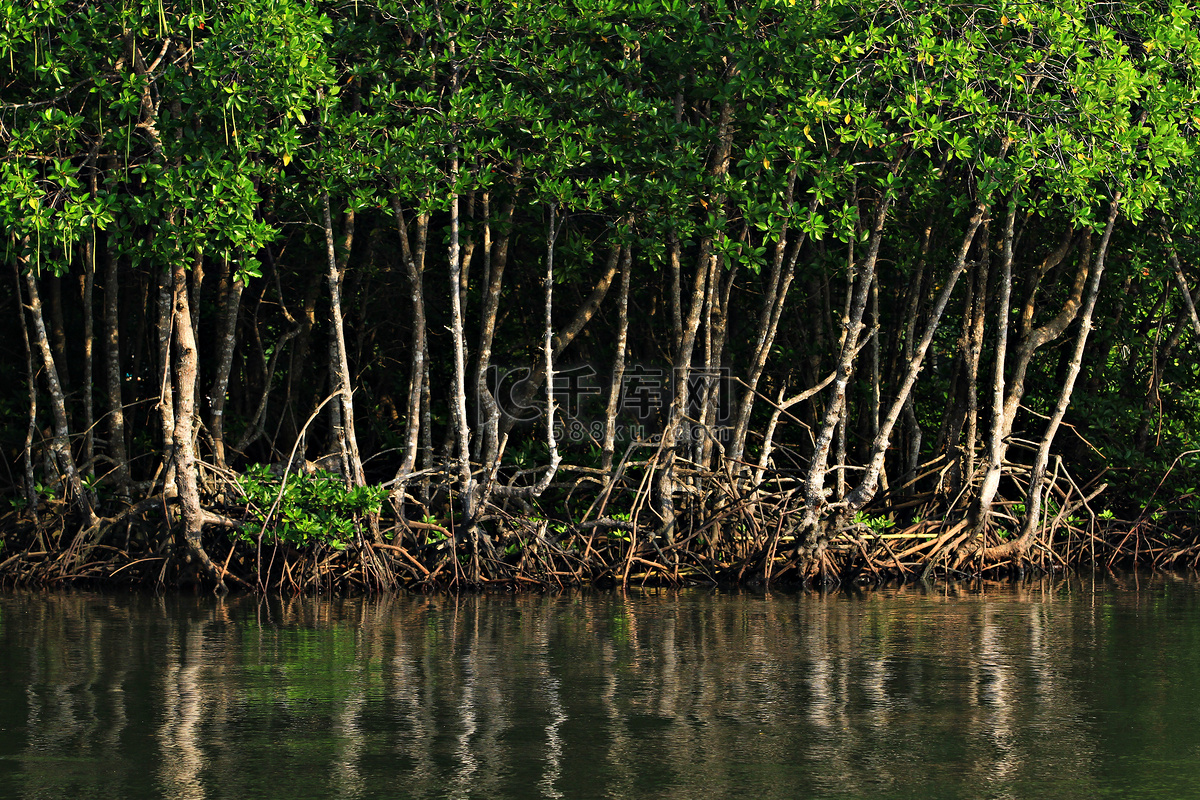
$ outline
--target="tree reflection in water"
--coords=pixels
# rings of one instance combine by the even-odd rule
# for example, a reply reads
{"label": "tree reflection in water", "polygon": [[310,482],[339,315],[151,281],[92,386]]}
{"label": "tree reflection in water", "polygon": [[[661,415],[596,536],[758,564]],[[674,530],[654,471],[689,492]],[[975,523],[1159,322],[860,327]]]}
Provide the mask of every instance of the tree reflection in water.
{"label": "tree reflection in water", "polygon": [[[935,591],[904,588],[861,595],[762,595],[696,592],[619,595],[411,597],[343,601],[161,598],[22,594],[0,597],[0,766],[7,796],[33,798],[569,797],[1089,797],[1111,790],[1134,796],[1196,785],[1200,735],[1184,711],[1200,702],[1200,594],[1191,582],[1162,577],[1125,588],[1070,582]],[[1127,711],[1131,691],[1141,710]]]}

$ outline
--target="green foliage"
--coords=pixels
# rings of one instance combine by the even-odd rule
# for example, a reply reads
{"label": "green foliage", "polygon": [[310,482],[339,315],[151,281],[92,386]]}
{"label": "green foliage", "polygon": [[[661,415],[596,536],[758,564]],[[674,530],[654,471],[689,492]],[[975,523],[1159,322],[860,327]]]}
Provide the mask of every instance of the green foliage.
{"label": "green foliage", "polygon": [[[359,486],[348,489],[338,475],[319,470],[311,474],[302,473],[289,475],[285,484],[265,465],[251,465],[238,480],[245,495],[250,520],[238,534],[245,540],[254,542],[261,533],[266,541],[291,544],[302,547],[321,543],[340,550],[353,542],[358,516],[379,513],[387,493],[383,486]],[[273,507],[274,513],[267,517]]]}
{"label": "green foliage", "polygon": [[862,512],[856,512],[852,520],[853,525],[864,525],[877,535],[882,533],[895,526],[895,520],[889,517],[881,515],[877,516],[869,515]]}

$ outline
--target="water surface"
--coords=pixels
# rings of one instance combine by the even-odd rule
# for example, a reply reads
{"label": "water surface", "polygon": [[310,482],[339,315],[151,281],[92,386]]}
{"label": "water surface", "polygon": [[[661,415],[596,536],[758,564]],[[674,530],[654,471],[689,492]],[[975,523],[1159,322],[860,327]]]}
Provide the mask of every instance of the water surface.
{"label": "water surface", "polygon": [[27,798],[540,798],[1200,798],[1200,585],[1171,575],[986,587],[894,590],[828,596],[707,592],[390,598],[381,600],[275,600],[55,594],[0,595],[0,797]]}

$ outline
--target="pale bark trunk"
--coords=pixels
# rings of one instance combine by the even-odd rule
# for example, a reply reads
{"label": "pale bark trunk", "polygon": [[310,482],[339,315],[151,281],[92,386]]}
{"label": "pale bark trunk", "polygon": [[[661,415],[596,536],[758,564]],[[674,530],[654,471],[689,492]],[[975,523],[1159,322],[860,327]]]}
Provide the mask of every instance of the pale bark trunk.
{"label": "pale bark trunk", "polygon": [[1009,331],[1009,312],[1011,301],[1011,286],[1013,259],[1014,227],[1018,203],[1018,198],[1014,195],[1010,198],[1003,236],[1001,269],[998,281],[997,326],[992,387],[992,418],[987,453],[988,464],[971,513],[972,537],[979,535],[986,525],[1002,474],[1003,459],[1006,451],[1004,440],[1008,427],[1005,422],[1005,401],[1006,393],[1005,368]]}
{"label": "pale bark trunk", "polygon": [[[474,383],[478,403],[482,404],[483,425],[476,456],[481,459],[488,471],[496,468],[500,454],[500,410],[487,382],[501,298],[501,294],[511,238],[511,226],[518,187],[514,185],[511,194],[502,205],[499,217],[499,236],[494,243],[485,240],[486,274],[478,355],[475,362]],[[490,240],[491,228],[490,221],[484,235]]]}
{"label": "pale bark trunk", "polygon": [[802,484],[805,506],[804,516],[800,524],[800,535],[797,539],[797,548],[810,547],[816,543],[819,532],[819,522],[826,505],[825,481],[828,462],[836,431],[844,418],[846,392],[857,353],[863,318],[882,240],[886,216],[891,200],[890,195],[884,194],[877,200],[871,224],[868,251],[854,288],[847,326],[835,372],[833,388],[821,426],[815,439],[813,456]]}
{"label": "pale bark trunk", "polygon": [[177,495],[175,449],[176,413],[175,409],[176,399],[171,373],[171,343],[175,335],[174,328],[178,323],[173,310],[172,273],[165,269],[159,276],[157,333],[159,378],[159,395],[158,402],[162,440],[162,451],[163,493],[165,497],[173,497]]}
{"label": "pale bark trunk", "polygon": [[[541,373],[545,378],[545,396],[547,407],[545,423],[550,462],[542,476],[535,485],[526,487],[491,487],[491,491],[498,495],[537,498],[545,491],[556,474],[561,461],[554,429],[554,420],[556,407],[554,399],[554,359],[561,343],[560,337],[555,336],[553,324],[553,270],[556,240],[559,232],[559,223],[556,202],[552,201],[548,205],[548,226],[546,252],[546,271],[544,279],[544,325],[543,332]],[[486,496],[481,502],[487,502]]]}
{"label": "pale bark trunk", "polygon": [[[921,306],[926,267],[932,238],[933,218],[931,214],[924,228],[920,253],[914,278],[910,282],[908,300],[903,333],[903,352],[904,364],[911,360]],[[923,434],[915,410],[915,401],[911,392],[905,402],[903,410],[907,446],[901,486],[907,485],[915,475],[919,461]]]}
{"label": "pale bark trunk", "polygon": [[[658,450],[659,468],[656,490],[656,510],[661,521],[661,533],[668,542],[673,544],[676,531],[674,496],[676,489],[675,459],[679,431],[684,421],[693,354],[700,316],[703,309],[708,281],[715,272],[719,259],[714,250],[711,236],[701,240],[687,320],[682,324],[681,337],[675,355],[671,377],[675,383],[674,394]],[[733,110],[732,105],[727,101],[722,104],[717,126],[717,145],[709,166],[709,175],[719,179],[726,175],[731,161]],[[709,206],[719,214],[725,203],[725,196],[718,194],[710,198]]]}
{"label": "pale bark trunk", "polygon": [[[1059,313],[1043,326],[1031,330],[1036,297],[1028,292],[1024,301],[1019,324],[1023,333],[1015,351],[1011,380],[1005,381],[1003,374],[997,377],[994,386],[1004,392],[1003,401],[994,406],[988,468],[981,483],[973,514],[974,533],[978,534],[986,524],[1002,475],[1002,465],[1008,449],[1007,440],[1012,431],[1024,392],[1024,382],[1028,367],[1036,350],[1060,336],[1078,312],[1091,261],[1092,252],[1090,235],[1085,233],[1083,241],[1084,248],[1070,294]],[[1038,273],[1043,274],[1066,258],[1072,248],[1069,235],[1039,266]],[[1013,237],[1010,230],[1006,230],[1003,277],[1011,277]],[[1002,325],[999,334],[1005,337],[1005,352],[999,353],[997,369],[1003,369],[1007,346],[1008,326]],[[1002,304],[1006,298],[1007,291],[1002,291]],[[1007,305],[1000,305],[1001,311],[1006,313]]]}
{"label": "pale bark trunk", "polygon": [[[459,205],[461,200],[456,192],[452,191],[450,197],[449,285],[451,304],[451,329],[454,363],[454,380],[452,404],[453,424],[453,434],[458,447],[457,464],[459,487],[459,496],[462,512],[462,529],[474,532],[475,502],[474,482],[470,457],[471,428],[467,415],[466,388],[466,350],[461,287],[461,265]],[[452,184],[457,182],[459,171],[459,163],[456,156],[451,163],[450,179]]]}
{"label": "pale bark trunk", "polygon": [[675,520],[674,497],[676,486],[674,463],[678,432],[683,422],[687,398],[687,382],[708,280],[712,273],[717,257],[712,251],[712,242],[705,240],[702,244],[693,282],[688,316],[683,327],[683,337],[673,363],[672,378],[675,384],[668,420],[662,433],[658,453],[660,461],[657,485],[656,510],[662,522],[661,531],[667,541],[673,543],[675,535]]}
{"label": "pale bark trunk", "polygon": [[1026,515],[1019,538],[983,551],[984,560],[990,560],[1012,556],[1023,556],[1040,524],[1045,481],[1051,446],[1070,402],[1075,382],[1081,369],[1083,355],[1092,324],[1092,319],[1106,260],[1109,243],[1119,212],[1121,193],[1118,192],[1112,201],[1106,227],[1096,252],[1094,265],[1090,271],[1084,301],[1078,315],[1080,325],[1066,376],[1058,400],[1045,429],[1032,467],[1026,503]]}
{"label": "pale bark trunk", "polygon": [[[607,261],[604,271],[600,275],[589,296],[576,312],[572,319],[553,338],[553,355],[556,359],[570,345],[598,311],[618,272],[619,259],[616,257],[620,247],[615,247]],[[528,407],[541,389],[546,378],[544,359],[539,358],[531,370],[529,377],[520,384],[523,388],[513,400],[518,409]],[[516,420],[513,416],[503,415],[500,421],[499,431],[502,438],[509,433]]]}
{"label": "pale bark trunk", "polygon": [[[795,267],[801,250],[806,240],[806,234],[802,231],[791,246],[787,245],[788,226],[786,220],[781,227],[774,254],[767,292],[764,298],[750,369],[746,382],[746,388],[738,407],[734,425],[729,456],[735,462],[740,461],[744,456],[751,415],[757,394],[757,389],[774,343],[785,302],[795,275]],[[794,170],[790,176],[786,199],[790,205],[796,174]],[[809,214],[815,212],[819,199],[814,196],[809,205]]]}
{"label": "pale bark trunk", "polygon": [[[853,385],[853,378],[857,368],[856,360],[850,360],[848,379],[841,401],[840,417],[836,425],[834,451],[834,468],[836,472],[834,495],[835,500],[839,502],[844,499],[846,490],[845,472],[847,464],[846,442],[850,401],[849,392]],[[847,245],[847,282],[840,326],[839,349],[845,346],[851,323],[850,316],[855,295],[856,277],[855,249],[856,237],[858,232],[856,227]],[[853,204],[857,202],[855,189],[850,199]],[[873,276],[868,282],[868,287],[874,286]]]}
{"label": "pale bark trunk", "polygon": [[328,193],[324,192],[322,196],[322,204],[328,272],[327,279],[330,294],[332,339],[333,350],[330,367],[332,381],[339,395],[341,429],[335,431],[339,451],[346,469],[344,476],[351,486],[366,485],[356,437],[352,382],[346,347],[341,293],[342,281],[353,239],[354,225],[354,213],[347,210],[343,226],[343,253],[340,260],[337,256]]}
{"label": "pale bark trunk", "polygon": [[964,481],[970,481],[974,478],[976,462],[976,446],[978,435],[978,376],[986,324],[986,315],[989,302],[988,289],[990,274],[990,226],[986,220],[983,224],[982,240],[979,249],[981,253],[976,270],[974,305],[968,344],[967,377],[967,424]]}
{"label": "pale bark trunk", "polygon": [[393,499],[398,509],[402,508],[407,479],[414,471],[418,452],[421,423],[421,393],[428,352],[423,277],[425,257],[425,245],[429,220],[428,213],[419,214],[416,220],[416,248],[412,243],[399,198],[393,197],[392,204],[393,215],[401,245],[401,253],[408,278],[412,311],[412,333],[406,423],[405,456],[397,474]]}
{"label": "pale bark trunk", "polygon": [[195,399],[198,376],[198,356],[188,295],[188,272],[180,260],[171,268],[173,292],[175,343],[174,373],[177,393],[173,434],[173,460],[175,464],[182,523],[176,534],[176,550],[179,558],[204,577],[215,576],[216,570],[204,548],[201,540],[205,514],[200,501],[197,468],[194,445]]}
{"label": "pale bark trunk", "polygon": [[678,352],[683,341],[682,292],[681,246],[676,234],[672,231],[668,235],[668,256],[670,288],[669,286],[672,327],[672,352]]}
{"label": "pale bark trunk", "polygon": [[846,498],[847,512],[854,512],[862,508],[874,497],[890,440],[891,433],[899,419],[905,402],[915,384],[941,319],[957,281],[965,270],[967,256],[986,209],[978,205],[965,233],[953,268],[931,311],[923,334],[907,367],[906,375],[871,447],[865,472],[859,484]]}

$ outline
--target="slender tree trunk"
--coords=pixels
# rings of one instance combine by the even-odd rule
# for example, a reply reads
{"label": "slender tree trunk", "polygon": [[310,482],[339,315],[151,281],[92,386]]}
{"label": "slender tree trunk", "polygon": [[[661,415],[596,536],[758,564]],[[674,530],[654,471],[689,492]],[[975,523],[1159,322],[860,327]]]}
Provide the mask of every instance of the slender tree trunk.
{"label": "slender tree trunk", "polygon": [[[839,503],[844,499],[846,490],[846,479],[845,472],[847,464],[846,440],[849,421],[850,398],[849,392],[853,385],[852,379],[857,369],[856,361],[852,360],[849,366],[850,370],[846,387],[841,400],[842,409],[836,427],[834,453],[834,468],[836,475],[834,497]],[[847,245],[847,282],[840,326],[839,348],[845,347],[851,323],[850,318],[854,298],[857,267],[855,260],[855,241],[858,232],[856,228]],[[852,202],[857,203],[856,188],[851,197]],[[874,286],[872,278],[868,286]]]}
{"label": "slender tree trunk", "polygon": [[421,394],[428,356],[428,349],[423,279],[426,241],[429,218],[429,213],[419,214],[416,221],[416,247],[412,245],[399,197],[392,197],[393,215],[401,245],[401,252],[409,283],[412,312],[412,333],[406,423],[406,439],[404,459],[396,477],[393,501],[401,514],[407,478],[415,471],[421,426]]}
{"label": "slender tree trunk", "polygon": [[972,531],[971,538],[978,536],[986,525],[1002,474],[1005,451],[1004,439],[1007,428],[1005,421],[1005,365],[1007,353],[1013,258],[1014,226],[1019,200],[1014,194],[1010,197],[1003,235],[1001,269],[998,282],[997,323],[994,370],[991,390],[992,398],[992,416],[989,441],[987,447],[987,465],[982,482],[972,507],[970,522]]}
{"label": "slender tree trunk", "polygon": [[712,331],[707,357],[706,372],[703,385],[702,414],[700,418],[701,440],[697,460],[705,469],[711,469],[711,457],[715,444],[722,442],[727,432],[717,426],[720,409],[722,385],[725,381],[723,372],[725,347],[728,330],[730,301],[738,270],[736,264],[727,270],[723,282],[718,274],[716,282],[721,289],[714,294],[715,305],[710,320]]}
{"label": "slender tree trunk", "polygon": [[670,282],[670,299],[672,326],[672,352],[678,352],[683,343],[682,289],[681,245],[675,232],[671,230],[668,234],[667,248]]}
{"label": "slender tree trunk", "polygon": [[82,397],[85,434],[84,439],[84,473],[91,477],[95,474],[95,438],[94,434],[95,418],[94,393],[94,311],[93,302],[95,278],[95,249],[96,241],[94,230],[91,237],[83,242],[83,275],[81,279],[81,295],[84,323]]}
{"label": "slender tree trunk", "polygon": [[[764,298],[750,369],[746,381],[746,389],[740,401],[735,419],[729,456],[735,463],[743,459],[751,415],[757,394],[757,390],[774,343],[785,302],[795,274],[795,267],[801,250],[806,240],[806,235],[803,231],[789,247],[787,243],[788,226],[786,218],[782,224],[776,245],[766,294]],[[786,198],[790,206],[796,174],[795,170],[790,174]],[[814,196],[808,207],[810,215],[815,212],[820,198]]]}
{"label": "slender tree trunk", "polygon": [[182,524],[177,530],[175,542],[178,557],[201,576],[216,576],[216,570],[203,546],[202,531],[206,515],[200,501],[198,475],[194,444],[195,400],[198,377],[198,356],[188,294],[188,272],[181,259],[177,259],[171,270],[173,293],[175,341],[174,373],[177,392],[173,436],[174,447],[172,455],[175,465]]}
{"label": "slender tree trunk", "polygon": [[492,236],[490,222],[485,229],[486,274],[478,355],[475,362],[474,383],[478,403],[482,406],[483,423],[476,456],[481,459],[486,470],[495,470],[500,456],[500,409],[487,382],[491,362],[503,284],[511,238],[511,228],[518,188],[514,183],[511,193],[501,205],[498,235],[493,244],[486,241]]}
{"label": "slender tree trunk", "polygon": [[[674,394],[658,450],[659,467],[655,497],[656,510],[661,521],[660,533],[670,545],[674,543],[676,531],[676,517],[673,498],[677,488],[675,461],[679,432],[684,422],[693,354],[700,316],[703,309],[709,277],[714,274],[719,260],[711,237],[705,237],[700,244],[688,315],[682,326],[681,336],[675,355],[672,371],[672,379],[675,383]],[[731,159],[733,111],[732,104],[727,101],[722,104],[717,127],[717,143],[709,167],[709,174],[717,180],[727,175]],[[719,193],[709,199],[709,208],[720,210],[725,206],[725,197]]]}
{"label": "slender tree trunk", "polygon": [[37,415],[38,411],[37,392],[37,377],[28,326],[25,321],[19,261],[14,274],[16,281],[15,293],[17,318],[20,322],[26,362],[28,401],[28,413],[25,439],[23,445],[24,475],[24,495],[28,511],[32,520],[38,522],[36,481],[33,454],[33,443],[37,430]]}
{"label": "slender tree trunk", "polygon": [[658,456],[660,460],[656,493],[656,510],[662,522],[661,533],[668,543],[673,543],[675,536],[675,519],[674,496],[676,489],[674,464],[678,435],[686,409],[688,387],[687,382],[708,280],[712,273],[717,259],[710,240],[704,240],[702,244],[693,282],[689,312],[683,330],[683,337],[674,359],[672,377],[675,384],[667,422],[661,436]]}
{"label": "slender tree trunk", "polygon": [[621,260],[621,280],[618,304],[618,325],[612,375],[606,408],[605,431],[602,446],[602,454],[601,469],[607,472],[611,471],[614,458],[618,416],[620,408],[621,391],[624,378],[628,336],[628,309],[631,274],[632,246],[627,244],[623,249]]}
{"label": "slender tree trunk", "polygon": [[815,438],[814,452],[804,479],[802,490],[805,502],[804,515],[799,525],[797,548],[816,551],[820,547],[821,518],[826,506],[825,481],[828,462],[836,431],[844,418],[847,388],[858,351],[863,319],[881,245],[887,212],[891,202],[891,195],[885,194],[878,197],[872,217],[867,253],[853,290],[850,312],[836,368],[832,391],[821,426]]}
{"label": "slender tree trunk", "polygon": [[354,212],[348,210],[345,215],[342,257],[337,257],[328,192],[322,192],[322,203],[328,272],[327,279],[330,294],[332,350],[330,367],[331,377],[339,396],[341,429],[335,432],[339,452],[345,466],[344,476],[350,486],[365,486],[365,478],[356,438],[352,380],[346,347],[341,292],[343,277],[353,239],[354,227]]}
{"label": "slender tree trunk", "polygon": [[[560,226],[557,203],[551,200],[547,205],[548,223],[546,250],[546,271],[544,279],[544,319],[542,340],[542,359],[535,377],[543,375],[547,408],[545,421],[547,442],[550,460],[546,470],[535,485],[523,487],[504,487],[490,486],[490,491],[498,495],[531,498],[539,497],[549,486],[561,463],[561,456],[558,450],[554,422],[556,407],[554,396],[554,359],[565,345],[562,334],[555,336],[553,324],[553,297],[555,249]],[[579,329],[577,329],[569,334],[572,339]],[[480,506],[490,498],[483,497]],[[604,280],[612,281],[610,276]]]}
{"label": "slender tree trunk", "polygon": [[978,436],[978,375],[986,324],[986,315],[989,303],[988,287],[990,276],[990,226],[986,220],[983,224],[979,259],[976,269],[973,315],[969,336],[967,359],[967,425],[964,479],[971,482],[975,474],[976,448]]}
{"label": "slender tree trunk", "polygon": [[[592,291],[573,317],[553,338],[553,357],[558,358],[598,312],[618,272],[620,246],[618,245],[611,250],[604,269],[599,276]],[[546,378],[544,359],[539,358],[530,371],[530,376],[519,384],[520,389],[512,399],[516,408],[529,408]],[[516,420],[514,416],[502,415],[500,422],[500,433],[502,437],[509,433]]]}
{"label": "slender tree trunk", "polygon": [[56,275],[52,275],[43,280],[50,289],[49,306],[50,338],[55,359],[61,382],[65,393],[72,384],[69,369],[63,306],[62,278]]}
{"label": "slender tree trunk", "polygon": [[113,462],[113,487],[118,498],[127,499],[131,497],[131,480],[126,442],[120,339],[118,258],[110,240],[104,250],[104,351],[108,425],[109,436],[108,453]]}
{"label": "slender tree trunk", "polygon": [[173,276],[169,270],[165,270],[159,275],[158,297],[157,341],[158,345],[159,389],[158,405],[162,438],[162,449],[163,496],[169,498],[177,496],[175,448],[176,410],[176,398],[171,373],[171,343],[175,336],[174,328],[178,323],[174,313],[173,286]]}
{"label": "slender tree trunk", "polygon": [[[451,331],[454,357],[454,381],[452,405],[453,425],[452,433],[458,446],[457,466],[463,530],[474,534],[475,503],[474,481],[470,456],[471,428],[467,415],[466,386],[466,350],[461,288],[460,209],[460,199],[458,193],[452,190],[450,198],[450,222],[449,265],[451,312]],[[456,155],[451,162],[451,185],[456,184],[459,173],[459,163]]]}
{"label": "slender tree trunk", "polygon": [[907,367],[907,372],[894,400],[871,446],[866,468],[860,483],[846,498],[847,513],[852,513],[862,508],[874,497],[890,440],[891,433],[900,417],[904,403],[915,384],[943,314],[957,281],[965,270],[967,256],[986,209],[978,205],[970,220],[953,268],[931,311],[923,334]]}
{"label": "slender tree trunk", "polygon": [[550,463],[542,478],[531,493],[538,497],[548,487],[561,462],[554,431],[555,404],[554,395],[554,350],[553,299],[555,246],[559,228],[557,216],[557,202],[551,201],[548,205],[548,222],[545,287],[543,346],[544,368],[546,379],[547,416],[546,420],[547,440],[550,458]]}
{"label": "slender tree trunk", "polygon": [[[214,445],[214,456],[217,466],[222,468],[226,466],[224,431],[224,422],[228,390],[233,362],[241,298],[245,287],[242,277],[231,274],[229,258],[223,258],[221,264],[221,278],[220,317],[217,334],[217,369],[211,392],[209,429]],[[269,375],[266,382],[269,388],[270,379]]]}
{"label": "slender tree trunk", "polygon": [[36,278],[23,259],[18,257],[18,269],[24,272],[29,311],[37,345],[42,357],[44,374],[49,392],[54,429],[51,447],[59,467],[65,474],[68,497],[88,527],[94,527],[99,521],[94,512],[82,484],[70,447],[70,435],[65,396],[60,382],[53,349],[46,328]]}
{"label": "slender tree trunk", "polygon": [[[904,364],[911,361],[921,307],[926,268],[931,243],[934,220],[931,214],[924,228],[920,253],[914,276],[910,282],[908,300],[904,323],[903,340],[903,354]],[[905,422],[905,437],[907,444],[901,486],[906,485],[915,476],[920,457],[923,434],[915,412],[915,399],[911,392],[905,400],[902,414]]]}
{"label": "slender tree trunk", "polygon": [[[1000,295],[996,369],[1002,371],[995,375],[993,382],[993,417],[988,452],[988,465],[980,485],[971,516],[972,533],[967,541],[973,541],[986,527],[1003,472],[1003,463],[1024,391],[1024,382],[1028,367],[1037,349],[1060,336],[1078,312],[1092,257],[1091,236],[1085,233],[1080,261],[1071,291],[1063,307],[1055,317],[1039,328],[1031,329],[1035,296],[1028,293],[1023,301],[1018,329],[1023,331],[1014,354],[1010,381],[1004,375],[1009,329],[1007,325],[1014,242],[1011,219],[1006,224]],[[1058,248],[1048,256],[1036,270],[1043,273],[1066,258],[1072,248],[1070,237],[1066,236]],[[1009,215],[1013,215],[1017,201],[1013,197]],[[960,550],[960,558],[965,557],[966,550]]]}
{"label": "slender tree trunk", "polygon": [[1054,409],[1047,424],[1032,466],[1026,503],[1026,515],[1020,536],[1009,542],[983,550],[983,559],[990,560],[1014,556],[1019,557],[1024,555],[1040,524],[1046,475],[1052,443],[1070,402],[1074,385],[1080,371],[1084,352],[1092,324],[1092,319],[1106,260],[1109,243],[1119,212],[1122,193],[1118,192],[1112,201],[1106,226],[1095,256],[1095,263],[1088,278],[1085,298],[1079,314],[1079,328],[1067,374]]}

